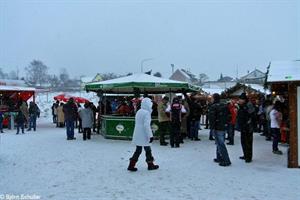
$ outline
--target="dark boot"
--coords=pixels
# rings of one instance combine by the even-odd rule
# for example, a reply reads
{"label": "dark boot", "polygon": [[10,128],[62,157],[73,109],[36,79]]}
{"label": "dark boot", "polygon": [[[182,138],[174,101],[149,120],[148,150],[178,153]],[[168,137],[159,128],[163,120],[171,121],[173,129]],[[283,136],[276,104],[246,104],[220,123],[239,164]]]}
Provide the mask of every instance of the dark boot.
{"label": "dark boot", "polygon": [[127,170],[134,172],[138,170],[135,166],[135,165],[137,161],[132,160],[131,159],[128,167]]}
{"label": "dark boot", "polygon": [[147,162],[148,166],[148,170],[155,170],[159,168],[159,166],[154,164],[152,160],[151,162]]}

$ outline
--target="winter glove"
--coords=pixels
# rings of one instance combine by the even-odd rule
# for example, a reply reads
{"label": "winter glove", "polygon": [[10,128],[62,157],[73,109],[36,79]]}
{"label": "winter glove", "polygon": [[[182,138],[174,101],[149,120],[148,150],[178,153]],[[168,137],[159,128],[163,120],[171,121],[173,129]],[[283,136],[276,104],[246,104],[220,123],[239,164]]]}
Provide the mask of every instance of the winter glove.
{"label": "winter glove", "polygon": [[151,137],[149,142],[152,143],[153,141],[153,137]]}

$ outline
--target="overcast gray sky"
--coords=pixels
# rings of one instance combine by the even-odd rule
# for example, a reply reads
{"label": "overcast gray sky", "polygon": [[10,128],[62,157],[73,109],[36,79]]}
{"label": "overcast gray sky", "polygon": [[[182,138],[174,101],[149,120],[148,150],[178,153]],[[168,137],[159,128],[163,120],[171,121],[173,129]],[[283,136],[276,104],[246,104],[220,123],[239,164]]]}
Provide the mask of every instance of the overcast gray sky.
{"label": "overcast gray sky", "polygon": [[146,58],[154,58],[143,63],[145,71],[150,69],[161,72],[165,78],[171,74],[171,62],[178,68],[189,68],[194,74],[206,73],[210,76],[211,80],[217,78],[220,72],[235,77],[238,69],[239,77],[255,67],[264,70],[270,60],[287,60],[300,59],[299,40],[296,33],[300,34],[299,27],[300,16],[299,1],[295,0],[270,1],[230,0],[193,1],[189,0],[166,1],[160,0],[147,1],[125,0],[98,1],[60,0],[29,1],[0,0],[0,67],[6,71],[18,68],[22,70],[34,59],[39,59],[51,68],[51,73],[58,73],[60,68],[66,68],[72,76],[86,75],[91,76],[98,72],[102,73],[111,72],[122,74],[130,72],[140,72],[141,61]]}

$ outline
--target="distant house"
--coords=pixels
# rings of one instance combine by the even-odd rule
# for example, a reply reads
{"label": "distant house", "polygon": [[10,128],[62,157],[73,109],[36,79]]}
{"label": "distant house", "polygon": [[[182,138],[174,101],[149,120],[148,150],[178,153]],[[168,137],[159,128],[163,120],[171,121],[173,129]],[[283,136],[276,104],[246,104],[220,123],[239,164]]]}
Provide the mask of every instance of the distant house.
{"label": "distant house", "polygon": [[102,78],[100,74],[98,72],[95,76],[87,77],[83,76],[85,77],[81,77],[81,88],[84,88],[87,83],[102,81]]}
{"label": "distant house", "polygon": [[264,84],[265,79],[266,75],[266,73],[264,73],[261,71],[257,69],[255,69],[255,70],[240,78],[239,81],[239,82],[244,83],[262,84]]}
{"label": "distant house", "polygon": [[15,86],[27,86],[25,81],[23,80],[18,80],[4,79],[0,79],[0,85]]}
{"label": "distant house", "polygon": [[235,81],[222,81],[224,82],[216,81],[207,81],[209,82],[205,82],[202,86],[202,88],[216,89],[220,89],[224,90],[232,87],[238,83]]}
{"label": "distant house", "polygon": [[198,84],[199,80],[195,77],[197,76],[193,74],[188,70],[181,69],[177,69],[171,76],[169,79],[178,81],[187,82],[191,84]]}

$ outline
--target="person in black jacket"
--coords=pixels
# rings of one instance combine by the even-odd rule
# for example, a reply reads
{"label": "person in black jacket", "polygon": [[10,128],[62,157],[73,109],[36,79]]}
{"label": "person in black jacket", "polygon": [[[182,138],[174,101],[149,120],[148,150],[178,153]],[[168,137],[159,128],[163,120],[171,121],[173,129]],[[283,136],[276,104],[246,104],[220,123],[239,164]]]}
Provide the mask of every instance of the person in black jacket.
{"label": "person in black jacket", "polygon": [[21,128],[23,134],[25,133],[24,131],[26,118],[25,117],[25,116],[22,111],[19,110],[16,116],[15,121],[17,125],[17,133],[15,134],[19,134],[20,128]]}
{"label": "person in black jacket", "polygon": [[220,103],[220,95],[216,93],[213,96],[213,103],[211,106],[209,113],[210,128],[213,132],[215,137],[216,149],[216,158],[213,160],[218,163],[219,163],[220,166],[227,166],[231,165],[231,163],[225,143],[225,136],[226,126],[228,123],[230,119],[230,113],[228,108],[226,104]]}
{"label": "person in black jacket", "polygon": [[253,119],[255,116],[255,109],[252,104],[252,103],[248,101],[248,99],[246,95],[246,93],[242,93],[239,97],[239,108],[237,118],[238,127],[239,127],[241,134],[241,142],[243,153],[244,155],[240,157],[240,159],[245,160],[246,164],[252,162],[253,140]]}
{"label": "person in black jacket", "polygon": [[68,102],[63,106],[63,110],[66,124],[67,140],[75,140],[76,138],[74,136],[74,124],[78,114],[78,110],[73,98],[70,98]]}
{"label": "person in black jacket", "polygon": [[40,114],[40,110],[36,103],[34,102],[30,102],[29,111],[29,126],[27,130],[27,131],[31,131],[32,128],[35,132],[36,130],[36,124],[37,118],[38,118]]}
{"label": "person in black jacket", "polygon": [[195,97],[193,94],[191,97],[188,97],[185,92],[184,95],[186,99],[190,109],[189,119],[190,121],[190,127],[189,138],[190,136],[191,140],[200,141],[200,138],[198,137],[198,133],[200,126],[200,120],[202,112],[202,107],[200,103]]}

